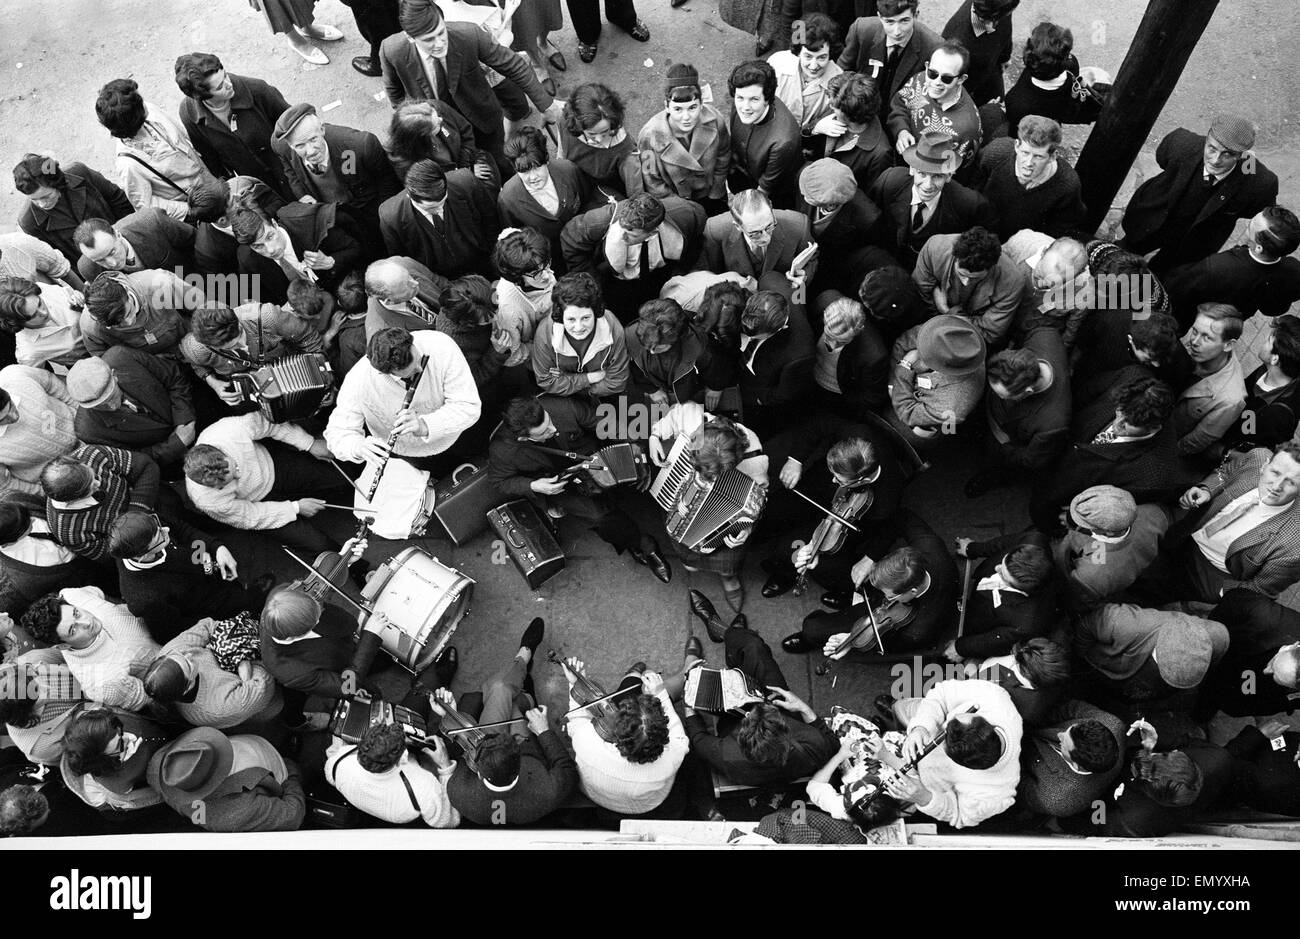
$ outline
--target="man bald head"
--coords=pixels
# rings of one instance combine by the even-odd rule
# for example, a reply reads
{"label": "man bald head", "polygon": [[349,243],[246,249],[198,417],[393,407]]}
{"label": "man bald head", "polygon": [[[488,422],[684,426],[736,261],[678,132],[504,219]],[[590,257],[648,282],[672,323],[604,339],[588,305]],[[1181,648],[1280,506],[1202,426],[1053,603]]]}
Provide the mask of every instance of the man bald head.
{"label": "man bald head", "polygon": [[1076,306],[1076,293],[1082,288],[1088,272],[1088,258],[1086,246],[1074,238],[1063,237],[1055,240],[1045,249],[1033,270],[1033,285],[1036,290],[1052,292],[1055,296],[1053,305],[1063,310]]}
{"label": "man bald head", "polygon": [[390,258],[373,262],[366,270],[364,280],[366,293],[386,306],[401,305],[409,302],[418,292],[418,283],[410,271],[395,259]]}

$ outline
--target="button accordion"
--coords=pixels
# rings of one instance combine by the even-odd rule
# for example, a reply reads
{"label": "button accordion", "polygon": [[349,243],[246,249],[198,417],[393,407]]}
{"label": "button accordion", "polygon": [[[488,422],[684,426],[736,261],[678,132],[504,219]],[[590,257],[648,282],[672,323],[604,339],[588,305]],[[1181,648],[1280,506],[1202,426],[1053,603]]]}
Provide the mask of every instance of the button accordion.
{"label": "button accordion", "polygon": [[737,469],[726,470],[710,486],[698,480],[686,435],[679,435],[650,489],[651,496],[668,514],[665,524],[669,535],[690,550],[706,553],[717,548],[723,537],[738,523],[754,523],[762,512],[766,499],[766,487]]}
{"label": "button accordion", "polygon": [[245,401],[254,401],[264,416],[273,423],[283,423],[308,418],[321,407],[333,385],[332,371],[325,356],[316,352],[286,356],[244,373],[232,375],[232,380]]}

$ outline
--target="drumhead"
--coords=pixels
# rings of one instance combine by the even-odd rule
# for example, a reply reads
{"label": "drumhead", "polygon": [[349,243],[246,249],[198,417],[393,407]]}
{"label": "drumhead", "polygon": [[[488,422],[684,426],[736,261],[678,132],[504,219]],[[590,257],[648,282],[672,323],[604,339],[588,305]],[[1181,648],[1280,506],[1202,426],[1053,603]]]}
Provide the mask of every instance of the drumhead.
{"label": "drumhead", "polygon": [[458,571],[443,564],[420,548],[410,546],[380,567],[363,592],[375,614],[383,614],[390,623],[381,636],[383,648],[400,664],[414,672],[418,672],[433,662],[450,640],[453,633],[469,610],[474,581]]}

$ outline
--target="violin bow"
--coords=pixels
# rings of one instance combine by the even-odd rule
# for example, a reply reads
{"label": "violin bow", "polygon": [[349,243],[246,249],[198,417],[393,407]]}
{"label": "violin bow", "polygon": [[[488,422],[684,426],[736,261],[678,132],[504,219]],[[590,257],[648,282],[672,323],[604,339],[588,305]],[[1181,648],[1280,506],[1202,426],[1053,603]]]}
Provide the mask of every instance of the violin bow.
{"label": "violin bow", "polygon": [[855,533],[860,533],[860,529],[848,519],[830,509],[823,506],[803,493],[796,489],[788,490],[812,505],[824,514],[834,519]]}
{"label": "violin bow", "polygon": [[286,553],[311,574],[318,578],[333,591],[359,612],[370,615],[373,611],[357,602],[350,597],[311,565],[304,561],[286,546],[281,547]]}
{"label": "violin bow", "polygon": [[478,730],[484,730],[507,726],[526,722],[526,718],[514,718],[506,720],[482,724],[472,725],[459,728],[452,728],[440,729],[440,732],[446,735],[456,735]]}
{"label": "violin bow", "polygon": [[967,614],[973,559],[966,557],[962,590],[959,602],[959,621],[957,631],[957,639],[962,638]]}

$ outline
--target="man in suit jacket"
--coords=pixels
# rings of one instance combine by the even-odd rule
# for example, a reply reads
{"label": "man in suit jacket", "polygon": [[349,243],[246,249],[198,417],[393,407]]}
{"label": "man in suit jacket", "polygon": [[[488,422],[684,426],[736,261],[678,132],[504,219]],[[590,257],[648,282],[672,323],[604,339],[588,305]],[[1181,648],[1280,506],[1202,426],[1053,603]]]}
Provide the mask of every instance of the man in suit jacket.
{"label": "man in suit jacket", "polygon": [[91,357],[75,364],[67,376],[68,393],[79,405],[74,420],[77,437],[84,442],[142,452],[151,457],[163,469],[178,469],[187,449],[196,440],[195,415],[188,376],[174,358],[157,356],[125,345],[114,345],[97,357]]}
{"label": "man in suit jacket", "polygon": [[[1273,598],[1300,579],[1300,505],[1295,500],[1300,491],[1300,443],[1288,441],[1272,452],[1263,448],[1233,454],[1223,466],[1184,493],[1179,503],[1182,508],[1199,510],[1187,516],[1170,532],[1169,541],[1184,548],[1186,561],[1181,570],[1171,569],[1171,564],[1154,564],[1145,577],[1153,597],[1168,596],[1167,603],[1192,598],[1213,603],[1234,587],[1244,587]],[[1160,561],[1173,562],[1171,556]]]}
{"label": "man in suit jacket", "polygon": [[797,407],[811,396],[813,386],[813,368],[816,356],[813,336],[802,304],[791,303],[789,286],[772,272],[759,281],[759,290],[748,302],[743,313],[739,378],[738,382],[745,422],[762,439],[780,431],[799,418]]}
{"label": "man in suit jacket", "polygon": [[880,209],[859,188],[852,170],[837,159],[825,158],[809,164],[800,172],[795,210],[807,218],[812,237],[819,247],[818,277],[814,281],[814,292],[832,289],[848,295],[855,294],[865,273],[873,268],[872,254],[880,251],[869,244],[881,214]]}
{"label": "man in suit jacket", "polygon": [[[446,21],[437,5],[431,2],[402,3],[400,18],[403,31],[385,38],[380,49],[380,61],[386,93],[393,108],[406,99],[439,100],[452,106],[473,125],[479,146],[494,156],[505,179],[513,173],[503,154],[504,135],[503,116],[515,123],[528,115],[526,95],[550,124],[559,120],[563,106],[541,86],[527,60],[498,43],[474,23]],[[482,71],[484,65],[507,79],[496,87],[495,95]]]}
{"label": "man in suit jacket", "polygon": [[161,794],[165,803],[205,831],[222,832],[290,831],[299,829],[306,814],[306,801],[298,767],[280,756],[266,739],[251,735],[228,736],[215,728],[201,727],[190,730],[157,751],[150,760],[146,777],[149,785]]}
{"label": "man in suit jacket", "polygon": [[361,225],[367,239],[363,246],[370,257],[378,254],[382,242],[378,224],[378,209],[382,202],[399,191],[401,186],[382,145],[374,134],[343,126],[322,123],[311,104],[297,104],[282,113],[276,123],[271,146],[281,161],[292,197],[300,201],[338,203]]}
{"label": "man in suit jacket", "polygon": [[158,208],[149,208],[126,216],[114,223],[101,219],[89,219],[77,226],[74,237],[81,255],[77,263],[78,275],[88,283],[106,269],[129,272],[158,269],[175,273],[178,268],[184,269],[192,263],[192,251],[195,240],[195,229],[189,224],[175,220]]}
{"label": "man in suit jacket", "polygon": [[61,169],[57,162],[46,156],[27,154],[14,169],[15,187],[29,198],[18,220],[21,230],[58,249],[72,265],[81,260],[74,237],[75,227],[88,218],[101,218],[112,223],[136,211],[118,184],[80,163],[73,163]]}
{"label": "man in suit jacket", "polygon": [[1204,137],[1182,127],[1171,132],[1159,144],[1155,157],[1163,172],[1142,183],[1130,200],[1123,216],[1124,247],[1142,255],[1157,250],[1149,265],[1158,275],[1180,264],[1198,261],[1220,250],[1240,218],[1249,218],[1277,201],[1278,177],[1254,157],[1255,128],[1243,117],[1223,114],[1215,119]]}
{"label": "man in suit jacket", "polygon": [[809,216],[793,210],[773,210],[769,198],[760,191],[751,189],[738,194],[733,198],[730,211],[710,218],[704,228],[703,248],[695,268],[719,274],[730,272],[757,279],[772,272],[785,275],[793,289],[805,284],[817,272],[816,256],[804,266],[802,274],[791,277],[791,268],[796,256],[814,240]]}
{"label": "man in suit jacket", "polygon": [[1018,266],[1002,252],[998,236],[985,229],[976,227],[957,234],[938,234],[929,238],[920,250],[913,276],[923,296],[937,314],[955,314],[971,320],[991,349],[998,350],[1006,344],[1017,312],[1020,307],[1025,285],[1024,276]]}
{"label": "man in suit jacket", "polygon": [[742,719],[728,713],[717,720],[716,733],[710,733],[703,719],[690,706],[685,709],[684,726],[690,741],[690,750],[724,778],[740,785],[779,788],[816,772],[839,749],[839,739],[805,702],[789,691],[787,681],[766,642],[748,626],[743,614],[737,614],[731,625],[718,634],[721,623],[714,611],[708,633],[713,641],[724,644],[726,668],[737,668],[777,695],[773,702],[758,704],[747,709]]}
{"label": "man in suit jacket", "polygon": [[448,175],[433,160],[421,160],[412,165],[406,176],[404,190],[385,201],[380,208],[380,225],[387,254],[409,256],[449,279],[473,272],[494,278],[489,259],[501,228],[496,205],[490,187],[467,171],[457,170]]}
{"label": "man in suit jacket", "polygon": [[926,67],[932,54],[944,41],[941,36],[917,20],[917,0],[885,0],[878,4],[879,16],[863,17],[854,21],[847,34],[843,51],[837,61],[842,69],[865,74],[875,80],[880,91],[880,118],[885,117],[899,88],[911,77]]}
{"label": "man in suit jacket", "polygon": [[412,258],[395,256],[372,263],[366,270],[364,284],[368,299],[365,327],[366,343],[377,332],[387,327],[399,327],[411,332],[436,329],[437,315],[441,308],[440,295],[450,282]]}
{"label": "man in suit jacket", "polygon": [[1067,817],[1092,809],[1094,800],[1104,798],[1123,769],[1126,729],[1118,718],[1083,701],[1071,700],[1060,704],[1049,717],[1049,726],[1027,730],[1021,752],[1021,776],[1016,799],[1027,812],[1059,818]]}
{"label": "man in suit jacket", "polygon": [[883,212],[874,242],[892,253],[902,266],[910,271],[915,267],[919,250],[935,234],[958,234],[976,226],[991,230],[995,227],[994,210],[983,196],[952,180],[958,160],[944,135],[927,133],[902,155],[908,167],[893,167],[882,173],[872,185],[868,195]]}
{"label": "man in suit jacket", "polygon": [[1208,722],[1217,710],[1233,716],[1261,716],[1293,711],[1300,706],[1300,613],[1252,590],[1236,588],[1227,592],[1210,614],[1210,618],[1225,625],[1232,637],[1228,653],[1212,668],[1203,685],[1196,717]]}
{"label": "man in suit jacket", "polygon": [[1174,498],[1201,474],[1195,467],[1177,453],[1177,440],[1170,420],[1175,398],[1167,385],[1154,378],[1144,377],[1126,381],[1075,415],[1072,440],[1053,472],[1037,476],[1028,507],[1035,527],[1050,533],[1060,529],[1059,515],[1075,495],[1092,486],[1107,484],[1128,491],[1138,503],[1161,502]]}

